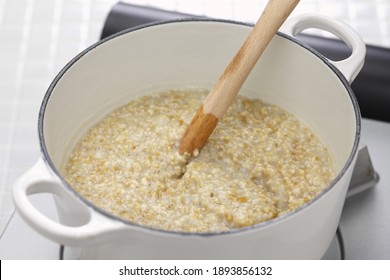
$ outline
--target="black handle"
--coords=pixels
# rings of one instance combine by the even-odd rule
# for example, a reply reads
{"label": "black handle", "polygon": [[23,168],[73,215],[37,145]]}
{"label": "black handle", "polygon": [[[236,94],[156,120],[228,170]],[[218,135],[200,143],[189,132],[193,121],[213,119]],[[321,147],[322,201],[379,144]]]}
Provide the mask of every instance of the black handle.
{"label": "black handle", "polygon": [[[363,68],[354,81],[351,86],[356,97],[363,117],[390,122],[390,49],[375,46],[367,45],[367,49],[365,61]],[[347,57],[351,54],[351,50],[340,40],[326,38],[322,37],[306,35],[299,35],[298,38],[332,60],[339,60]]]}
{"label": "black handle", "polygon": [[188,14],[170,11],[163,10],[152,7],[134,5],[126,3],[119,2],[114,5],[106,19],[101,36],[101,40],[102,39],[120,31],[133,27],[140,25],[157,21],[168,20],[174,20],[180,18],[193,18],[197,16]]}
{"label": "black handle", "polygon": [[[365,63],[361,71],[354,81],[351,86],[360,106],[361,112],[363,117],[390,122],[390,49],[368,45]],[[151,7],[133,5],[126,3],[119,2],[113,6],[106,20],[101,37],[101,39],[125,29],[148,23],[165,20],[172,20],[180,18],[193,18],[198,16],[159,9]],[[339,40],[309,35],[299,35],[298,38],[303,42],[312,47],[332,60],[338,60],[349,56],[351,51],[343,42]]]}

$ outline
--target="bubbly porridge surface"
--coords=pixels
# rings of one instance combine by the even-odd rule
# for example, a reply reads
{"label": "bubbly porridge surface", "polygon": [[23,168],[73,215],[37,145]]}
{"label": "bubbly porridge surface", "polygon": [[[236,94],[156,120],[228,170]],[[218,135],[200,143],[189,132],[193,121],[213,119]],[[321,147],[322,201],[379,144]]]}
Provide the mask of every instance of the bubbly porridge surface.
{"label": "bubbly porridge surface", "polygon": [[261,101],[239,96],[223,118],[199,155],[188,161],[188,156],[179,155],[178,150],[179,141],[191,119],[206,95],[206,91],[192,90],[172,90],[138,98],[111,113],[87,132],[78,143],[68,159],[64,172],[65,179],[77,192],[97,206],[121,218],[144,226],[173,231],[196,232],[216,232],[248,226],[266,221],[297,208],[314,198],[330,183],[334,176],[333,163],[328,150],[315,135],[292,115],[278,107]]}

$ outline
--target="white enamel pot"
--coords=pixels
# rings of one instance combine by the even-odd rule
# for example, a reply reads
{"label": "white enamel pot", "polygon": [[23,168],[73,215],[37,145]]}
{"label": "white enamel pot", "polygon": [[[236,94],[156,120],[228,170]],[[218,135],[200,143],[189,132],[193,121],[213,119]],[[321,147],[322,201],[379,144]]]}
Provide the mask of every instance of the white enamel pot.
{"label": "white enamel pot", "polygon": [[[162,231],[137,225],[124,221],[105,212],[84,199],[67,184],[61,175],[67,157],[82,133],[110,111],[136,97],[163,89],[196,87],[211,88],[250,31],[252,26],[236,22],[211,20],[191,20],[157,23],[121,32],[90,47],[76,57],[58,74],[45,95],[39,115],[39,133],[42,156],[38,162],[15,183],[13,195],[17,210],[27,223],[42,235],[76,250],[78,258],[127,259],[319,259],[324,255],[334,236],[339,220],[357,154],[360,134],[360,113],[350,84],[362,67],[365,54],[365,45],[357,33],[345,24],[317,15],[305,15],[291,20],[284,25],[284,32],[276,35],[244,84],[240,93],[276,104],[292,113],[312,128],[329,148],[336,166],[337,176],[319,196],[299,209],[270,221],[226,232],[194,234]],[[312,27],[327,30],[337,35],[352,48],[352,54],[344,61],[332,62],[292,37],[304,29]],[[30,201],[29,196],[37,193],[51,193],[55,199],[59,222],[50,219],[38,211]]]}

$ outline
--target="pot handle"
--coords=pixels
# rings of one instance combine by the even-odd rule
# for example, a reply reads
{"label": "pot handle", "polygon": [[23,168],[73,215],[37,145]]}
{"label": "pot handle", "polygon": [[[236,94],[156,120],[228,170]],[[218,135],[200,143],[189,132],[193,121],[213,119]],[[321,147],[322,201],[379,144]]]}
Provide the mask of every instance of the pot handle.
{"label": "pot handle", "polygon": [[[42,157],[33,167],[24,174],[15,182],[13,190],[13,198],[17,211],[26,222],[39,233],[60,244],[71,246],[87,246],[103,242],[109,238],[112,238],[114,233],[124,228],[124,224],[119,221],[109,219],[95,212],[77,199],[74,194],[64,188],[61,182],[54,176],[51,173]],[[39,211],[31,202],[28,197],[32,194],[47,193],[53,194],[62,203],[66,203],[71,209],[68,211],[74,211],[75,219],[70,221],[66,225],[51,219]],[[74,220],[77,220],[76,224]]]}
{"label": "pot handle", "polygon": [[349,83],[352,83],[355,78],[362,68],[363,67],[366,51],[366,46],[360,35],[352,28],[348,25],[340,21],[329,18],[328,17],[316,14],[304,14],[299,16],[293,17],[287,20],[281,28],[281,32],[288,34],[286,35],[294,36],[306,29],[311,28],[318,28],[332,33],[338,37],[352,49],[352,54],[346,59],[339,61],[335,61],[328,59],[328,61],[338,68],[341,73],[345,76]]}

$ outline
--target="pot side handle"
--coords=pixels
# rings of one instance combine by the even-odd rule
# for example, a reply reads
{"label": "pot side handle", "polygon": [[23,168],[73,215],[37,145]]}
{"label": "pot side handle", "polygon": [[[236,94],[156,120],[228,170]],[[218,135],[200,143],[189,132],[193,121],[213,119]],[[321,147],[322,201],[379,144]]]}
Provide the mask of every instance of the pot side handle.
{"label": "pot side handle", "polygon": [[351,84],[363,66],[366,53],[366,46],[360,35],[352,28],[348,25],[340,21],[329,18],[328,17],[316,14],[305,14],[294,17],[288,19],[281,28],[281,32],[291,36],[295,36],[304,30],[310,28],[318,28],[329,32],[340,38],[346,45],[352,49],[352,54],[346,59],[339,61],[327,60],[331,63],[343,74],[350,84]]}
{"label": "pot side handle", "polygon": [[[36,164],[16,181],[13,188],[13,195],[14,203],[18,212],[25,222],[41,234],[50,239],[61,244],[69,246],[88,246],[102,242],[113,237],[113,233],[118,232],[125,226],[119,221],[109,219],[97,213],[79,201],[74,194],[64,188],[61,182],[52,175],[43,159],[39,159]],[[42,213],[35,207],[29,199],[30,195],[37,194],[48,193],[52,194],[62,202],[67,204],[72,212],[76,208],[76,215],[79,215],[77,222],[72,224],[66,225],[53,220]]]}

